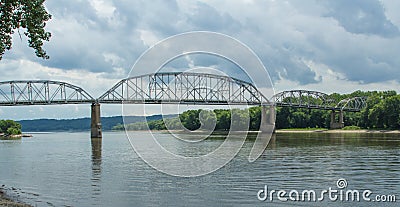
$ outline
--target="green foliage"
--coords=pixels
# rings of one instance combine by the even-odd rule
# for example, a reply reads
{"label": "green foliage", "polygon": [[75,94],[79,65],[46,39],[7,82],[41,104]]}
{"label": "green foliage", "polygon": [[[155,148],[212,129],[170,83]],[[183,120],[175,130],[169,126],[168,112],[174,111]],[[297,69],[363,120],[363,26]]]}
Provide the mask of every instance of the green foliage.
{"label": "green foliage", "polygon": [[16,128],[9,128],[8,127],[7,132],[6,134],[11,135],[16,135],[21,134],[21,130]]}
{"label": "green foliage", "polygon": [[319,131],[323,130],[327,130],[327,128],[288,128],[286,129],[282,129],[282,131],[312,131],[321,130]]}
{"label": "green foliage", "polygon": [[[360,112],[346,112],[344,115],[345,129],[351,130],[355,130],[363,128],[374,129],[400,129],[400,95],[397,95],[395,91],[371,92],[356,91],[350,94],[332,94],[327,98],[332,100],[336,103],[343,99],[362,96],[367,97],[367,107]],[[182,126],[190,130],[195,130],[201,128],[212,130],[215,124],[215,130],[229,130],[232,126],[247,126],[246,118],[250,115],[250,121],[248,130],[259,130],[261,115],[261,107],[252,107],[247,110],[243,110],[235,109],[231,110],[217,109],[212,111],[204,110],[191,110],[183,112],[178,118],[165,119],[165,123],[161,120],[150,121],[148,124],[150,129],[166,129],[167,125],[169,129],[183,129]],[[277,109],[276,120],[276,129],[325,129],[330,127],[330,121],[331,111],[324,110],[297,108],[284,107]],[[147,123],[136,123],[128,125],[128,129],[136,130],[147,129]],[[117,125],[114,129],[124,129],[123,126]],[[299,101],[292,98],[294,102]],[[314,100],[316,104],[319,101]],[[248,129],[239,129],[243,131]]]}
{"label": "green foliage", "polygon": [[369,102],[375,105],[370,106],[365,110],[362,111],[362,116],[364,119],[362,123],[364,127],[368,128],[387,129],[400,129],[400,95],[398,95],[394,92],[383,92],[375,94],[370,98]]}
{"label": "green foliage", "polygon": [[12,120],[0,120],[0,133],[3,133],[8,135],[12,135],[21,134],[21,125],[19,123]]}
{"label": "green foliage", "polygon": [[12,46],[12,36],[16,30],[20,33],[19,29],[22,28],[24,29],[24,35],[28,37],[29,46],[35,50],[35,54],[39,57],[44,59],[48,59],[49,57],[46,52],[43,48],[43,41],[50,41],[51,33],[45,31],[46,22],[51,19],[51,15],[46,11],[44,4],[45,0],[1,0],[0,9],[0,60],[1,60],[5,50],[10,50]]}
{"label": "green foliage", "polygon": [[[328,96],[334,103],[338,103],[341,100],[354,97],[367,97],[367,107],[360,112],[347,112],[344,116],[344,121],[346,126],[355,126],[360,128],[375,129],[400,129],[400,96],[394,91],[384,91],[380,92],[374,91],[362,92],[364,91],[356,91],[350,94],[339,94],[335,93]],[[278,129],[297,128],[319,128],[317,127],[329,128],[330,120],[330,111],[291,108],[287,107],[288,108],[279,108],[277,111],[276,126]],[[294,103],[298,100],[292,100]]]}
{"label": "green foliage", "polygon": [[201,125],[199,117],[201,110],[188,110],[190,111],[186,111],[179,115],[179,117],[186,129],[187,128],[189,130],[194,130],[199,129]]}
{"label": "green foliage", "polygon": [[299,108],[293,108],[286,107],[282,108],[278,108],[276,116],[276,129],[282,129],[297,128],[295,129],[304,128],[329,128],[330,118],[330,111],[318,110],[314,110]]}
{"label": "green foliage", "polygon": [[359,130],[362,128],[358,126],[346,126],[342,129],[345,130]]}
{"label": "green foliage", "polygon": [[113,129],[111,130],[117,130],[117,131],[121,130],[125,130],[125,126],[123,124],[119,123],[111,128]]}
{"label": "green foliage", "polygon": [[249,107],[250,121],[250,130],[258,130],[260,128],[261,116],[261,108],[259,107],[251,107],[250,109]]}
{"label": "green foliage", "polygon": [[[37,132],[65,131],[86,131],[90,128],[91,122],[91,118],[79,118],[75,119],[64,119],[60,120],[52,119],[20,120],[19,122],[22,126],[22,131]],[[101,118],[102,126],[102,130],[106,131],[114,129],[112,128],[120,124],[115,130],[124,130],[122,123],[129,124],[139,122],[150,121],[155,120],[162,119],[163,116],[159,115],[154,115],[152,116],[146,116],[148,117],[140,116],[125,116],[103,117]],[[177,117],[177,115],[164,115],[165,118]]]}
{"label": "green foliage", "polygon": [[231,119],[231,115],[230,111],[227,110],[217,109],[213,112],[216,113],[217,123],[216,129],[223,130],[228,130],[230,129]]}
{"label": "green foliage", "polygon": [[[113,127],[113,130],[124,130],[125,128],[128,130],[144,130],[148,129],[153,130],[163,130],[167,129],[174,130],[181,130],[185,129],[192,130],[202,129],[209,130],[220,130],[225,131],[230,129],[231,125],[231,117],[235,117],[233,118],[232,123],[235,127],[236,130],[248,130],[248,125],[247,123],[251,120],[253,120],[252,126],[250,126],[250,130],[258,130],[259,123],[260,119],[260,107],[253,107],[248,110],[233,109],[231,114],[230,110],[217,109],[212,111],[210,110],[189,110],[184,112],[175,118],[169,118],[162,120],[154,120],[146,122],[139,122],[125,125],[119,124]],[[248,115],[250,114],[250,120]]]}
{"label": "green foliage", "polygon": [[169,129],[180,130],[184,129],[184,128],[180,121],[179,117],[175,117],[177,118],[169,118],[165,119],[165,127],[167,127]]}
{"label": "green foliage", "polygon": [[199,114],[199,120],[201,124],[201,128],[207,130],[211,130],[215,129],[216,124],[217,122],[217,118],[214,112],[213,111],[205,110],[201,110]]}

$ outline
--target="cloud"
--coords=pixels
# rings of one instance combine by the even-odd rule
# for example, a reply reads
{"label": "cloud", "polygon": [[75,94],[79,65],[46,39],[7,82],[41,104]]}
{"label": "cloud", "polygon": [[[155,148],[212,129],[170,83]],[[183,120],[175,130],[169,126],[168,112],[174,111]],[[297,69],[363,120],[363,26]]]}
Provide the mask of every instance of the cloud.
{"label": "cloud", "polygon": [[[0,77],[0,81],[13,80],[53,80],[66,82],[81,87],[93,97],[97,98],[112,86],[119,81],[119,78],[112,79],[108,76],[104,77],[104,73],[98,73],[82,70],[65,70],[43,66],[35,62],[27,60],[2,60],[2,64],[0,66],[0,71],[2,71],[2,76]],[[2,119],[17,119],[52,118],[58,119],[63,118],[67,118],[90,117],[90,105],[85,104],[83,105],[62,105],[40,106],[24,106],[12,107],[8,106],[0,108],[0,114]],[[120,115],[121,113],[121,105],[109,105],[111,106],[102,107],[102,114],[107,116]]]}
{"label": "cloud", "polygon": [[2,75],[0,81],[15,80],[51,80],[67,82],[81,87],[94,97],[98,97],[107,90],[115,83],[121,79],[117,77],[113,78],[107,77],[109,76],[104,77],[104,73],[97,73],[89,71],[76,69],[74,70],[63,70],[59,68],[55,68],[44,66],[32,61],[26,60],[20,59],[22,60],[3,60],[0,66],[0,71],[2,71]]}
{"label": "cloud", "polygon": [[350,1],[344,0],[336,0],[334,1],[324,1],[330,9],[326,15],[335,18],[348,32],[358,34],[369,34],[378,35],[384,37],[395,37],[399,36],[400,32],[399,30],[386,16],[384,8],[381,2],[374,0],[354,0]]}
{"label": "cloud", "polygon": [[[143,1],[114,1],[93,0],[76,2],[66,1],[48,2],[48,7],[54,18],[48,27],[53,33],[53,38],[48,45],[48,51],[52,58],[40,63],[46,66],[64,69],[81,69],[97,72],[104,72],[112,74],[117,70],[127,73],[134,62],[145,49],[156,42],[171,35],[194,30],[208,30],[228,34],[249,45],[261,58],[268,68],[273,80],[284,78],[303,84],[318,83],[320,79],[302,60],[311,60],[329,65],[334,70],[344,73],[349,80],[369,83],[397,79],[392,75],[400,63],[391,57],[400,50],[395,43],[399,43],[398,28],[386,16],[384,5],[378,1],[371,0],[359,2],[337,1],[285,1],[245,1],[241,2],[221,1],[189,2],[181,1],[157,1],[150,3]],[[373,73],[380,71],[378,76]],[[35,61],[34,56],[30,60]]]}
{"label": "cloud", "polygon": [[[327,1],[284,1],[255,1],[252,6],[252,11],[240,9],[243,5],[234,6],[230,13],[235,18],[247,23],[241,31],[233,35],[243,41],[255,50],[270,71],[274,81],[278,81],[282,78],[302,84],[317,83],[321,80],[303,61],[312,61],[329,66],[332,70],[342,73],[350,81],[356,81],[366,83],[378,83],[382,81],[400,81],[399,74],[400,59],[394,57],[400,52],[400,38],[395,36],[398,29],[386,16],[382,5],[377,1],[368,1],[364,6],[361,2],[361,9],[371,12],[367,15],[377,14],[377,20],[371,21],[370,17],[363,19],[364,26],[351,30],[344,28],[344,24],[348,27],[360,25],[353,21],[343,22],[347,13],[340,13],[340,8],[348,7],[345,3],[333,8]],[[220,5],[221,12],[225,12],[224,7]],[[356,5],[351,4],[349,7],[356,9]],[[343,17],[343,21],[338,21],[339,17]],[[390,31],[392,35],[384,35]],[[339,11],[334,12],[335,8]],[[337,1],[328,1],[332,3]]]}
{"label": "cloud", "polygon": [[234,19],[230,14],[223,12],[219,12],[213,7],[205,3],[201,2],[197,2],[191,12],[187,12],[188,16],[187,18],[188,24],[192,25],[193,29],[198,30],[206,30],[223,32],[224,31],[231,32],[236,30],[237,31],[243,28],[240,22]]}
{"label": "cloud", "polygon": [[[12,50],[6,52],[0,66],[2,80],[13,79],[56,79],[80,84],[96,96],[103,92],[119,80],[127,76],[133,64],[141,54],[153,44],[172,35],[195,30],[206,30],[227,34],[241,41],[250,47],[261,59],[278,88],[289,88],[314,87],[321,90],[336,86],[338,91],[346,91],[345,86],[351,90],[361,88],[385,89],[396,86],[400,81],[400,31],[400,3],[396,1],[382,0],[359,0],[351,1],[339,0],[325,1],[311,0],[297,1],[293,0],[283,1],[264,0],[252,1],[247,0],[239,1],[219,0],[192,1],[178,0],[174,1],[88,0],[71,1],[67,0],[46,1],[46,6],[53,18],[46,27],[54,35],[45,46],[51,60],[41,60],[35,57],[33,50],[27,46],[26,37],[20,40],[18,34],[14,35]],[[213,58],[191,56],[190,60],[180,59],[175,62],[174,69],[195,66],[203,66],[219,68],[228,73],[229,63]],[[113,114],[111,110],[106,114]]]}
{"label": "cloud", "polygon": [[400,85],[395,81],[387,81],[376,83],[361,83],[357,81],[348,81],[344,73],[336,72],[325,65],[316,63],[311,61],[305,63],[321,78],[321,82],[301,85],[297,82],[282,78],[275,83],[275,90],[278,92],[287,90],[300,89],[323,92],[328,94],[333,93],[342,93],[342,94],[354,92],[356,90],[372,91],[379,90],[394,90],[400,93]]}

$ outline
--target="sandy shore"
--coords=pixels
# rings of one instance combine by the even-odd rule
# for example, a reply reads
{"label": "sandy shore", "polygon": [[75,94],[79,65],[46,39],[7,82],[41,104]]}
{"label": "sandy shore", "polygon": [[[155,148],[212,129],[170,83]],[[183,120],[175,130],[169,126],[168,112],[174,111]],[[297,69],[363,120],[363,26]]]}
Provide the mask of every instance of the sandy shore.
{"label": "sandy shore", "polygon": [[[310,129],[303,129],[297,130],[293,129],[279,129],[275,131],[277,132],[275,133],[372,133],[393,134],[400,134],[400,130],[367,130],[363,129],[359,130],[346,130],[340,129],[332,130],[324,129],[320,130]],[[163,133],[190,133],[194,134],[199,133],[208,133],[206,130],[205,132],[199,131],[193,132],[189,132],[182,130],[151,130],[153,131]],[[248,132],[243,131],[239,131],[236,133],[256,133],[260,131],[246,131]],[[216,131],[212,133],[215,134],[220,134],[229,133],[226,131]],[[134,132],[144,132],[140,130],[131,130],[133,131],[127,131],[131,133]]]}
{"label": "sandy shore", "polygon": [[276,133],[377,133],[394,134],[400,134],[400,130],[344,130],[339,129],[335,130],[276,130]]}
{"label": "sandy shore", "polygon": [[0,207],[33,207],[30,205],[15,201],[11,199],[4,193],[2,188],[0,186]]}
{"label": "sandy shore", "polygon": [[3,133],[1,134],[0,135],[0,139],[5,140],[14,140],[24,138],[29,138],[33,137],[32,135],[28,134],[23,134],[15,135],[5,136],[5,134]]}

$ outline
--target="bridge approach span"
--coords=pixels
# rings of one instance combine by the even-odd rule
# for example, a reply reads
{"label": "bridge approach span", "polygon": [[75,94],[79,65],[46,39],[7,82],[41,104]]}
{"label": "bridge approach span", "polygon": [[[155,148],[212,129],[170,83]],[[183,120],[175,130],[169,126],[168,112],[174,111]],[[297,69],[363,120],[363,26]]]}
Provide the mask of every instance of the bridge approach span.
{"label": "bridge approach span", "polygon": [[333,99],[327,94],[320,92],[316,91],[302,90],[292,90],[288,91],[284,91],[276,94],[270,99],[274,101],[276,106],[281,107],[305,108],[310,109],[317,109],[324,110],[339,111],[358,112],[362,110],[362,108],[366,107],[366,97],[356,97],[352,98],[344,99],[338,102]]}
{"label": "bridge approach span", "polygon": [[7,106],[30,105],[43,105],[66,104],[81,104],[94,103],[95,99],[91,95],[81,88],[77,86],[64,82],[57,81],[43,80],[20,80],[18,81],[8,81],[0,82],[0,106]]}

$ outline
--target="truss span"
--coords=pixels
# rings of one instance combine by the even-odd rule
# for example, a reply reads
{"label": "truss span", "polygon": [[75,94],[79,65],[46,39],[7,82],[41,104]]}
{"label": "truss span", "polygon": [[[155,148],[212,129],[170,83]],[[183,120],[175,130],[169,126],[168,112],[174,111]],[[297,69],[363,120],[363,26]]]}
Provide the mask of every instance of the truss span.
{"label": "truss span", "polygon": [[34,81],[28,80],[30,81],[10,81],[0,82],[0,106],[7,106],[30,105],[43,105],[66,104],[94,103],[96,101],[86,91],[79,87],[68,83],[56,81],[48,81],[38,80]]}
{"label": "truss span", "polygon": [[356,97],[340,100],[342,101],[337,102],[329,97],[329,95],[321,92],[316,91],[300,90],[292,90],[290,91],[284,91],[277,94],[272,97],[272,100],[275,101],[276,106],[283,107],[303,108],[314,109],[330,110],[337,111],[346,111],[357,112],[366,106],[366,97]]}
{"label": "truss span", "polygon": [[116,103],[151,104],[169,103],[182,104],[197,104],[218,105],[239,104],[260,105],[269,104],[268,100],[253,84],[237,79],[231,77],[200,73],[160,73],[150,74],[127,78],[122,80],[97,99],[99,103]]}
{"label": "truss span", "polygon": [[332,109],[335,105],[334,101],[331,98],[330,100],[328,94],[316,91],[300,90],[293,90],[289,91],[284,91],[274,95],[272,98],[277,106],[284,107],[306,108],[325,109]]}

